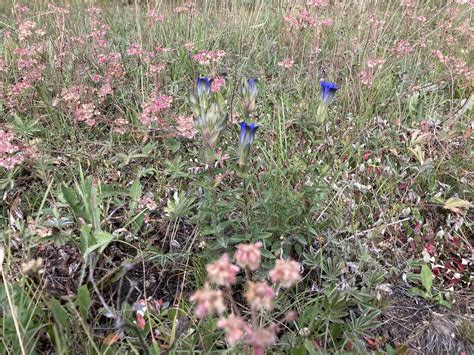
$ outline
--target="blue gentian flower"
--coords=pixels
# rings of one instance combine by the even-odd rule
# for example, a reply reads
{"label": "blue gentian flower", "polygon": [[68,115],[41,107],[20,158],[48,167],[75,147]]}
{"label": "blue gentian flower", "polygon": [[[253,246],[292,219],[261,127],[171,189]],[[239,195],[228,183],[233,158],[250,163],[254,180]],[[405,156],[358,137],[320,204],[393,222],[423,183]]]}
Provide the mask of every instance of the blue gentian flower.
{"label": "blue gentian flower", "polygon": [[259,127],[257,124],[253,123],[248,124],[244,121],[240,123],[241,130],[240,134],[239,165],[243,168],[247,167],[247,162],[252,144],[253,144],[256,132]]}
{"label": "blue gentian flower", "polygon": [[249,124],[244,121],[240,123],[241,130],[240,135],[240,144],[243,146],[248,145],[252,145],[254,140],[255,134],[259,126],[254,123]]}
{"label": "blue gentian flower", "polygon": [[252,96],[256,96],[258,92],[257,83],[258,83],[258,79],[254,78],[250,78],[252,79],[248,79],[249,94]]}
{"label": "blue gentian flower", "polygon": [[321,81],[320,84],[320,88],[321,98],[322,102],[326,105],[329,105],[333,100],[338,89],[338,88],[335,83],[331,82]]}
{"label": "blue gentian flower", "polygon": [[203,91],[203,89],[208,96],[210,94],[211,86],[211,79],[210,79],[207,77],[198,77],[197,80],[197,89],[198,97],[200,97]]}

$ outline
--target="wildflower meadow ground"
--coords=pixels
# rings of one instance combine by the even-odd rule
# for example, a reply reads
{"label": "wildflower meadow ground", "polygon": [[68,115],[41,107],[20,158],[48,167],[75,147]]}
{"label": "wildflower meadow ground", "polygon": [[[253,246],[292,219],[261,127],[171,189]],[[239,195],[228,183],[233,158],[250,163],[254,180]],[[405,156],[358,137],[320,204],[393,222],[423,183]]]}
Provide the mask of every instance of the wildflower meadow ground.
{"label": "wildflower meadow ground", "polygon": [[154,0],[28,1],[4,0],[0,4],[0,353],[5,354],[337,354],[474,354],[474,237],[473,0],[236,0],[162,1]]}

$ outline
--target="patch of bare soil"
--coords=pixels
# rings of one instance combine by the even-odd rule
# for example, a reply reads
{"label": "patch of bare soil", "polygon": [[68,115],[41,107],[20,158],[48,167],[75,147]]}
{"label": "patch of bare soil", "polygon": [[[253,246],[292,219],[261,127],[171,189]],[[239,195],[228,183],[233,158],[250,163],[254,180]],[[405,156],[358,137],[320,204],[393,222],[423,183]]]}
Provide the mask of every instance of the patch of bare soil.
{"label": "patch of bare soil", "polygon": [[395,346],[406,345],[409,349],[408,353],[413,354],[474,354],[474,316],[472,311],[473,303],[473,295],[466,295],[460,305],[452,310],[432,305],[417,297],[410,296],[403,288],[399,287],[394,289],[390,299],[390,306],[385,309],[381,316],[382,325],[378,330],[388,342]]}
{"label": "patch of bare soil", "polygon": [[36,258],[42,258],[44,263],[44,268],[45,272],[43,276],[44,280],[45,290],[49,293],[59,298],[68,297],[75,295],[77,291],[77,283],[80,276],[83,261],[79,249],[71,245],[57,246],[51,244],[43,246],[37,248],[35,255]]}

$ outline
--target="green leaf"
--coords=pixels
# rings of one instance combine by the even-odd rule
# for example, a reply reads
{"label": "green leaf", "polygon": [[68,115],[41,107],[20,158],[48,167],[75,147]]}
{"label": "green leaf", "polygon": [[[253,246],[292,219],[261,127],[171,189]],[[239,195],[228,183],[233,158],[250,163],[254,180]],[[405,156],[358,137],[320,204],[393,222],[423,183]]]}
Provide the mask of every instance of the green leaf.
{"label": "green leaf", "polygon": [[85,224],[81,226],[80,231],[80,246],[81,252],[85,260],[87,255],[87,250],[92,246],[96,244],[96,242],[94,238],[91,234],[91,228],[89,225]]}
{"label": "green leaf", "polygon": [[85,219],[88,219],[84,210],[80,205],[79,199],[78,198],[74,190],[64,185],[61,188],[61,190],[62,196],[64,200],[69,206],[73,212],[76,216],[77,217],[81,217]]}
{"label": "green leaf", "polygon": [[306,350],[304,346],[297,346],[299,347],[295,347],[290,350],[290,354],[293,355],[306,355]]}
{"label": "green leaf", "polygon": [[130,212],[133,212],[136,208],[138,204],[138,200],[140,197],[142,193],[142,186],[139,180],[138,180],[134,182],[130,188],[129,193],[129,195],[131,199],[129,206]]}
{"label": "green leaf", "polygon": [[51,302],[50,307],[53,317],[56,322],[59,326],[63,328],[67,328],[68,322],[68,316],[66,311],[56,299],[53,299]]}
{"label": "green leaf", "polygon": [[304,346],[307,352],[311,355],[315,355],[317,354],[313,344],[309,339],[305,339],[304,344]]}
{"label": "green leaf", "polygon": [[89,291],[87,287],[87,285],[82,285],[79,289],[77,293],[77,298],[76,298],[80,313],[83,319],[86,320],[87,318],[89,309],[91,305],[91,299]]}
{"label": "green leaf", "polygon": [[422,268],[421,273],[421,277],[422,283],[428,293],[431,293],[431,289],[433,281],[433,275],[431,270],[427,265],[423,265]]}
{"label": "green leaf", "polygon": [[114,238],[114,235],[111,234],[107,232],[101,231],[93,234],[94,239],[95,237],[95,242],[94,244],[89,246],[86,251],[85,253],[85,257],[86,257],[92,252],[98,249],[99,249],[99,253],[102,253],[108,245]]}
{"label": "green leaf", "polygon": [[266,232],[261,232],[259,233],[255,233],[253,236],[254,240],[258,240],[270,238],[272,235],[272,233]]}
{"label": "green leaf", "polygon": [[265,249],[261,249],[261,254],[265,257],[271,259],[276,259],[275,255],[273,254],[269,251]]}
{"label": "green leaf", "polygon": [[424,291],[420,289],[415,287],[411,287],[408,291],[409,294],[413,296],[420,296],[418,297],[428,298],[428,294]]}

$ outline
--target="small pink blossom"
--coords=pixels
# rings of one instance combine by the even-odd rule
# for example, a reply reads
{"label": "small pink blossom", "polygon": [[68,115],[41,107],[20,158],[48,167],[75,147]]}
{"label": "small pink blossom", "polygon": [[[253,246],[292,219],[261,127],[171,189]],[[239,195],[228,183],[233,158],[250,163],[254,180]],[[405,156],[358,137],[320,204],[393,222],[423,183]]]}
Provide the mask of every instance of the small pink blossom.
{"label": "small pink blossom", "polygon": [[300,267],[299,263],[295,261],[289,260],[278,259],[273,269],[269,271],[269,275],[273,283],[280,283],[282,287],[286,288],[290,288],[297,282],[301,279],[300,271]]}
{"label": "small pink blossom", "polygon": [[212,93],[216,93],[219,92],[222,86],[225,85],[225,79],[223,78],[219,78],[217,77],[213,79],[211,85],[211,91]]}
{"label": "small pink blossom", "polygon": [[265,282],[249,282],[247,292],[245,293],[245,297],[251,308],[257,310],[264,309],[271,310],[273,305],[273,300],[275,296],[275,291]]}
{"label": "small pink blossom", "polygon": [[194,138],[197,133],[197,131],[195,127],[194,126],[194,116],[189,116],[179,115],[174,117],[175,123],[176,121],[177,127],[178,135],[185,138],[190,139]]}
{"label": "small pink blossom", "polygon": [[91,76],[91,80],[95,83],[97,83],[101,81],[102,77],[102,76],[98,74],[94,74]]}
{"label": "small pink blossom", "polygon": [[263,244],[261,242],[257,242],[253,244],[240,244],[236,246],[237,250],[234,255],[237,263],[240,267],[244,268],[248,268],[251,270],[255,270],[260,267],[261,259],[261,254],[260,250]]}
{"label": "small pink blossom", "polygon": [[114,126],[113,128],[113,132],[119,134],[124,134],[128,131],[127,130],[129,123],[126,119],[122,118],[118,118],[113,121]]}
{"label": "small pink blossom", "polygon": [[287,58],[278,63],[279,66],[283,68],[288,69],[292,68],[294,64],[294,60],[291,58]]}
{"label": "small pink blossom", "polygon": [[220,286],[224,286],[228,287],[236,282],[236,276],[240,269],[235,265],[230,262],[228,254],[223,254],[220,259],[213,263],[206,266],[207,271],[209,280],[213,283]]}
{"label": "small pink blossom", "polygon": [[308,6],[319,7],[323,7],[327,6],[327,1],[325,0],[308,0],[307,3]]}
{"label": "small pink blossom", "polygon": [[146,208],[150,211],[154,211],[158,207],[157,204],[154,199],[152,193],[147,193],[139,200],[138,205],[140,209],[142,209]]}
{"label": "small pink blossom", "polygon": [[0,167],[10,170],[19,165],[28,158],[34,156],[34,147],[26,147],[20,143],[15,142],[16,140],[14,134],[10,131],[5,131],[0,128]]}
{"label": "small pink blossom", "polygon": [[188,42],[184,44],[184,46],[188,52],[194,51],[193,50],[195,47],[195,43],[193,42]]}
{"label": "small pink blossom", "polygon": [[320,21],[321,26],[325,27],[329,27],[332,26],[333,22],[334,21],[330,18],[327,18]]}
{"label": "small pink blossom", "polygon": [[361,70],[359,74],[359,79],[361,82],[363,84],[369,87],[371,87],[373,83],[373,75],[370,73],[364,70]]}
{"label": "small pink blossom", "polygon": [[195,310],[195,314],[197,318],[203,318],[208,315],[211,315],[216,313],[220,315],[225,312],[226,308],[224,304],[223,294],[221,290],[213,290],[208,287],[210,286],[206,284],[203,288],[198,290],[191,296],[190,301],[197,302],[197,306]]}
{"label": "small pink blossom", "polygon": [[89,126],[93,126],[97,123],[95,118],[100,114],[93,103],[87,103],[81,105],[75,110],[74,115],[75,119],[79,122],[84,122]]}
{"label": "small pink blossom", "polygon": [[160,13],[155,10],[149,10],[147,14],[148,19],[149,17],[150,22],[154,24],[159,22],[163,22],[165,17],[164,14]]}
{"label": "small pink blossom", "polygon": [[170,108],[173,101],[173,98],[170,96],[162,95],[158,95],[154,94],[151,99],[151,101],[142,105],[143,111],[140,117],[140,122],[146,126],[150,126],[154,123],[159,123],[162,116],[162,113]]}
{"label": "small pink blossom", "polygon": [[414,50],[412,46],[410,45],[409,41],[405,40],[399,40],[394,48],[392,48],[392,52],[398,56],[399,57],[412,53]]}
{"label": "small pink blossom", "polygon": [[225,331],[226,336],[226,340],[229,346],[233,346],[246,334],[250,332],[250,328],[247,323],[240,317],[232,314],[227,318],[222,318],[218,321],[217,326]]}
{"label": "small pink blossom", "polygon": [[424,16],[418,16],[416,17],[417,21],[418,21],[422,23],[424,23],[426,21],[426,17]]}
{"label": "small pink blossom", "polygon": [[147,75],[149,77],[154,77],[160,73],[165,69],[166,65],[166,63],[164,62],[159,62],[161,63],[154,64],[150,64],[148,68]]}
{"label": "small pink blossom", "polygon": [[368,60],[367,64],[368,68],[374,68],[382,66],[385,62],[385,60],[383,59],[371,59],[373,60]]}
{"label": "small pink blossom", "polygon": [[221,50],[215,51],[207,51],[201,50],[196,54],[192,56],[192,59],[202,65],[208,65],[211,63],[217,63],[221,58],[225,56],[225,51]]}
{"label": "small pink blossom", "polygon": [[245,342],[253,346],[254,355],[264,355],[266,349],[272,346],[276,343],[277,339],[275,332],[276,328],[273,326],[266,328],[259,328],[255,330],[252,330],[250,334],[246,337]]}
{"label": "small pink blossom", "polygon": [[301,28],[312,27],[314,27],[316,24],[316,20],[312,17],[308,11],[304,10],[302,11],[300,11],[298,15],[298,22]]}
{"label": "small pink blossom", "polygon": [[132,43],[128,48],[126,52],[128,56],[129,55],[132,56],[141,55],[142,53],[142,51],[140,45],[136,43]]}

